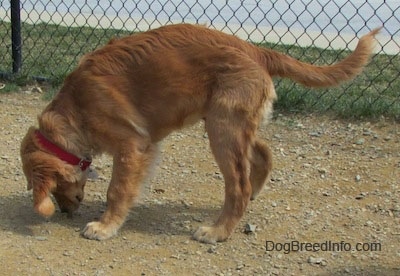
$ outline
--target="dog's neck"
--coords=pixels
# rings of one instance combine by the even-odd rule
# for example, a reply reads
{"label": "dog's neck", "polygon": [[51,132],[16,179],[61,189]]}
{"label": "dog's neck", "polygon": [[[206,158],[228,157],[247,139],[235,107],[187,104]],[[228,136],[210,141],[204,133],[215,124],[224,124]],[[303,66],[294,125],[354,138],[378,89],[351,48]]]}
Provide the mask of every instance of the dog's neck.
{"label": "dog's neck", "polygon": [[57,112],[48,110],[46,110],[40,115],[38,119],[39,123],[39,130],[43,136],[47,139],[52,143],[63,150],[81,159],[85,159],[90,160],[93,154],[90,146],[84,142],[88,140],[81,136],[85,135],[76,129],[77,128],[70,124],[71,120]]}
{"label": "dog's neck", "polygon": [[79,166],[79,168],[83,171],[85,171],[91,164],[91,158],[85,157],[80,158],[73,154],[63,149],[52,142],[47,138],[38,130],[36,130],[35,133],[36,138],[37,138],[39,143],[43,149],[55,155],[55,156],[71,165],[75,166]]}

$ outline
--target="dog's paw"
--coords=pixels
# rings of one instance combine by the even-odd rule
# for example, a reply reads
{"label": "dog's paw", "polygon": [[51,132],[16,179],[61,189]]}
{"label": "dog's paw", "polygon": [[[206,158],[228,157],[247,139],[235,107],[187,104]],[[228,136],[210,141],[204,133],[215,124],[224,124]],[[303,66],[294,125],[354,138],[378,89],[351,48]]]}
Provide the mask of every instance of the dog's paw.
{"label": "dog's paw", "polygon": [[229,237],[229,235],[223,226],[203,226],[198,228],[198,230],[194,233],[193,238],[198,241],[203,243],[216,244],[217,242],[224,241]]}
{"label": "dog's paw", "polygon": [[118,228],[113,226],[103,224],[103,223],[96,221],[88,223],[81,233],[84,238],[95,240],[104,240],[116,235]]}

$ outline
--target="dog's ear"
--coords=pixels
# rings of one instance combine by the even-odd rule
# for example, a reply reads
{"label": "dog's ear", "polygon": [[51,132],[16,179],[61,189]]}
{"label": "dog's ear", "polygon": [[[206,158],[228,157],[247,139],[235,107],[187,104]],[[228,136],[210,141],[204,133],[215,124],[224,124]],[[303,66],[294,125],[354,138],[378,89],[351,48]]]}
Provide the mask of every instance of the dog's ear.
{"label": "dog's ear", "polygon": [[28,183],[26,188],[29,190],[33,189],[34,209],[40,214],[46,217],[50,216],[55,212],[55,207],[49,196],[50,191],[56,187],[55,176],[50,173],[49,168],[49,164],[46,160],[46,153],[40,151],[37,145],[34,141],[34,136],[35,128],[31,127],[22,141],[20,151],[23,168],[23,171],[26,177]]}
{"label": "dog's ear", "polygon": [[26,176],[28,183],[28,189],[33,189],[33,194],[34,208],[36,212],[43,216],[47,217],[52,216],[55,210],[55,207],[50,197],[50,193],[56,188],[56,175],[55,170],[52,163],[52,158],[49,154],[39,151],[35,151],[37,152],[26,154],[28,155],[23,156],[24,172]]}
{"label": "dog's ear", "polygon": [[77,169],[72,166],[67,164],[55,156],[41,150],[35,141],[34,130],[32,127],[23,140],[21,146],[21,158],[23,166],[23,170],[28,182],[27,186],[28,190],[33,189],[34,210],[45,217],[53,215],[55,208],[49,194],[57,188],[57,175],[61,175],[66,181],[75,182],[80,177],[79,172],[77,175]]}

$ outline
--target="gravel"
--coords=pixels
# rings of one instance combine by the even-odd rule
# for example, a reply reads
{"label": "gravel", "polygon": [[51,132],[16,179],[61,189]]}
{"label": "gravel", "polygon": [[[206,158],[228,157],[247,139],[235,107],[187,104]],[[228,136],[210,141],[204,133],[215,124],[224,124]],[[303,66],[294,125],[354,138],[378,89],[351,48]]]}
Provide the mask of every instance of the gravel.
{"label": "gravel", "polygon": [[[83,239],[79,233],[87,222],[99,218],[106,207],[106,192],[112,169],[111,159],[105,155],[95,159],[93,165],[95,172],[87,185],[85,199],[81,207],[71,220],[58,211],[48,221],[33,213],[31,192],[27,191],[19,156],[19,144],[28,127],[36,122],[36,117],[46,104],[31,88],[30,93],[0,94],[1,117],[0,192],[0,259],[3,266],[1,275],[193,275],[400,275],[400,128],[398,124],[381,119],[375,122],[341,121],[324,116],[289,116],[278,114],[269,125],[261,127],[259,135],[269,142],[274,156],[274,169],[271,180],[257,199],[249,204],[247,212],[228,241],[214,245],[201,244],[191,239],[191,235],[200,225],[209,224],[218,216],[223,200],[223,177],[211,155],[202,123],[172,135],[163,142],[160,163],[153,176],[143,188],[143,193],[117,237],[100,242]],[[350,250],[307,250],[307,244],[322,246],[326,242],[351,246]],[[366,250],[356,251],[356,244],[364,245]],[[267,243],[275,248],[268,248]]]}

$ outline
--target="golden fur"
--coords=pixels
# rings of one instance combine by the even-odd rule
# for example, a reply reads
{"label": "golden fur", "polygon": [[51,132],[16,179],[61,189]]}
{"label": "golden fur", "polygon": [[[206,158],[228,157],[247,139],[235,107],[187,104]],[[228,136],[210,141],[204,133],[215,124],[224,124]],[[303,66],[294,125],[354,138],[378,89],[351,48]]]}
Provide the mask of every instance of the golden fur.
{"label": "golden fur", "polygon": [[[82,233],[85,238],[102,240],[113,236],[123,223],[156,154],[157,143],[171,132],[204,118],[212,151],[225,179],[225,201],[220,216],[213,226],[201,227],[193,234],[197,241],[212,243],[227,239],[242,216],[250,199],[254,198],[262,188],[271,171],[272,165],[271,153],[266,143],[256,136],[257,128],[264,114],[272,112],[272,104],[276,97],[272,77],[285,77],[310,87],[332,86],[351,79],[357,75],[367,63],[374,45],[375,30],[361,38],[355,51],[342,61],[331,66],[315,66],[298,61],[288,56],[269,49],[260,48],[230,35],[200,26],[182,24],[166,26],[158,29],[112,41],[107,45],[83,57],[78,66],[66,79],[59,93],[38,118],[40,132],[58,146],[79,157],[91,157],[104,152],[113,156],[113,172],[107,195],[107,209],[99,221],[88,223]],[[87,172],[83,172],[76,166],[69,165],[41,147],[34,135],[35,128],[31,127],[20,146],[24,172],[28,181],[28,189],[33,189],[34,207],[37,212],[45,216],[52,215],[55,208],[49,196],[52,192],[62,211],[71,213],[77,209],[82,198]]]}

